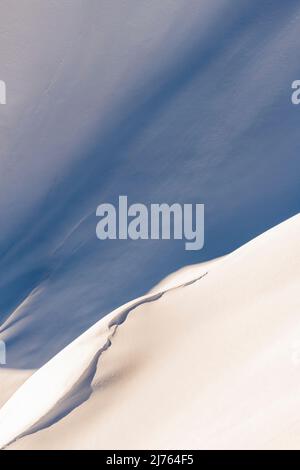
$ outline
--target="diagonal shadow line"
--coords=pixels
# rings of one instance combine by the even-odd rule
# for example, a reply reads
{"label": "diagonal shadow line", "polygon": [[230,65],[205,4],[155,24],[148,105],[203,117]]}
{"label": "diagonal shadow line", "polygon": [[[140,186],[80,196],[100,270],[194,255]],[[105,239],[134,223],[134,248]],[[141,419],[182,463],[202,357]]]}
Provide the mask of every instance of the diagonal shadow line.
{"label": "diagonal shadow line", "polygon": [[[125,112],[113,122],[107,133],[99,138],[94,136],[92,144],[84,159],[80,159],[70,167],[59,183],[51,188],[51,192],[41,201],[37,210],[29,216],[16,235],[11,237],[7,245],[0,247],[0,252],[4,270],[6,265],[16,262],[29,250],[38,250],[41,242],[41,234],[46,233],[51,235],[55,226],[55,234],[62,230],[67,217],[76,219],[76,211],[81,211],[80,217],[92,205],[100,190],[109,180],[122,160],[124,148],[128,148],[140,133],[158,114],[164,110],[180,90],[187,86],[201,71],[205,71],[209,65],[218,59],[228,48],[233,43],[239,39],[239,35],[254,25],[259,15],[268,15],[260,0],[254,0],[246,5],[230,6],[227,11],[216,19],[215,28],[204,38],[195,30],[191,31],[191,40],[188,45],[184,47],[180,55],[176,56],[166,71],[163,67],[157,80],[159,86],[153,86],[153,80],[145,84],[145,91],[142,98],[136,104],[130,96],[123,105]],[[276,6],[280,11],[272,22],[280,22],[289,17],[291,11],[299,6],[297,0],[290,0],[284,3],[276,0]],[[32,286],[24,290],[17,280],[13,299],[25,298]],[[8,299],[4,304],[2,310],[5,319],[10,314],[12,300]],[[49,264],[46,268],[53,268],[50,254],[47,258]],[[23,234],[20,242],[19,232]],[[3,288],[4,299],[7,294]],[[83,202],[82,194],[86,195]],[[266,30],[265,35],[271,34]]]}

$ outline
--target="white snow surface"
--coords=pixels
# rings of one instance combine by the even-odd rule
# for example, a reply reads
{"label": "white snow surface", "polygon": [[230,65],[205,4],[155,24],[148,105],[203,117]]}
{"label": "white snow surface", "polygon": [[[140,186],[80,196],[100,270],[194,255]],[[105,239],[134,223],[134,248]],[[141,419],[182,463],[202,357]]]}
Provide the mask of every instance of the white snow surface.
{"label": "white snow surface", "polygon": [[300,330],[299,325],[300,300],[299,294],[300,254],[299,243],[300,219],[298,215],[279,225],[204,269],[199,266],[197,277],[193,266],[193,281],[144,296],[126,304],[107,315],[68,346],[29,378],[0,409],[0,446],[9,449],[106,449],[155,448],[159,449],[188,448],[222,449],[237,448],[246,449],[299,448],[299,349]]}

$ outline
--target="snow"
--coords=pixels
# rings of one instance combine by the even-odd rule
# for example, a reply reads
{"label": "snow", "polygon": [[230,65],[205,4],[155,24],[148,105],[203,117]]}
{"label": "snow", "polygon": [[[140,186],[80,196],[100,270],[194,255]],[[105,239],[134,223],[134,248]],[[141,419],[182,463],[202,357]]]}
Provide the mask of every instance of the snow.
{"label": "snow", "polygon": [[73,342],[27,380],[0,410],[0,445],[9,449],[110,448],[169,448],[298,448],[299,371],[293,359],[292,347],[300,336],[298,322],[300,303],[298,292],[300,261],[299,239],[300,216],[296,216],[255,239],[226,257],[206,267],[205,275],[199,266],[200,276],[180,286],[152,293],[128,303],[107,315]]}
{"label": "snow", "polygon": [[[0,25],[0,81],[6,84],[6,104],[0,106],[0,339],[7,345],[7,365],[0,367],[0,445],[9,448],[82,448],[191,447],[297,447],[297,400],[299,351],[298,312],[299,249],[297,245],[299,214],[299,108],[291,103],[291,84],[300,77],[298,55],[300,6],[297,0],[262,2],[258,0],[163,0],[65,0],[37,1],[1,0]],[[127,195],[129,203],[205,204],[205,247],[194,254],[184,250],[182,241],[150,240],[99,241],[96,237],[96,208],[103,203],[115,203],[121,194]],[[246,245],[251,239],[284,221],[288,221]]]}
{"label": "snow", "polygon": [[[2,222],[0,236],[0,339],[8,344],[10,370],[37,370],[104,315],[131,299],[141,296],[169,274],[185,266],[225,255],[260,233],[299,212],[299,110],[290,102],[291,84],[298,76],[299,1],[274,1],[269,9],[260,1],[203,0],[199,1],[175,0],[57,0],[49,2],[2,0],[0,23],[1,79],[7,84],[7,104],[0,107],[0,214]],[[95,235],[97,206],[102,203],[115,203],[120,194],[127,194],[129,203],[205,203],[205,248],[194,255],[185,251],[181,241],[98,241]]]}

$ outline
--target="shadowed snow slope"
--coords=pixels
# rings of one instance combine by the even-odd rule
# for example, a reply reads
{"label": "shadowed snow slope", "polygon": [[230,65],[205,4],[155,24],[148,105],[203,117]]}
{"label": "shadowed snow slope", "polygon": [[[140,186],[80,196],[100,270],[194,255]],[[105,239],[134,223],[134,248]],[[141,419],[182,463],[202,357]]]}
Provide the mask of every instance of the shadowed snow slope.
{"label": "shadowed snow slope", "polygon": [[[129,300],[141,296],[166,276],[184,266],[209,260],[225,255],[300,211],[299,107],[291,104],[291,83],[300,76],[299,48],[300,0],[50,0],[0,0],[0,79],[7,82],[7,105],[0,108],[0,339],[7,343],[9,369],[36,371],[106,314]],[[205,203],[205,247],[199,252],[186,251],[182,240],[97,240],[95,232],[97,222],[96,209],[100,203],[116,203],[123,193],[130,203]]]}
{"label": "shadowed snow slope", "polygon": [[300,419],[299,374],[299,353],[297,348],[300,338],[299,315],[300,309],[299,286],[300,258],[299,238],[300,232],[300,217],[296,216],[245,245],[241,248],[210,266],[191,282],[160,292],[155,292],[124,305],[103,318],[30,377],[0,410],[0,446],[18,449],[59,448],[160,448],[299,448]]}

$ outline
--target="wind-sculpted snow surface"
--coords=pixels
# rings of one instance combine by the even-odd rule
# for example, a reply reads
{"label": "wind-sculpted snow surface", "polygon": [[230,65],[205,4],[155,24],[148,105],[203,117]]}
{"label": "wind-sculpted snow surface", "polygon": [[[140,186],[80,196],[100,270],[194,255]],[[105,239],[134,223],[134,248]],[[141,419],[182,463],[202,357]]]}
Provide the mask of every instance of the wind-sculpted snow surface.
{"label": "wind-sculpted snow surface", "polygon": [[[97,371],[97,367],[100,356],[110,348],[118,327],[124,323],[131,312],[144,304],[158,300],[168,291],[164,291],[152,294],[130,302],[108,315],[74,342],[31,377],[17,392],[14,396],[0,412],[0,429],[5,429],[4,434],[9,441],[40,430],[53,424],[89,398],[93,390],[91,384]],[[11,421],[11,425],[7,428],[6,417],[11,420],[10,414],[16,409],[20,411],[22,406],[21,419]],[[40,391],[41,397],[34,410],[31,405],[32,395],[36,390]],[[178,287],[185,287],[203,278],[207,272],[195,279]],[[65,361],[70,362],[71,366],[64,370]],[[0,434],[0,446],[5,444],[1,440],[1,431]],[[80,360],[73,349],[76,347]],[[81,356],[81,346],[85,353]],[[53,381],[54,375],[58,380]],[[100,339],[97,343],[95,338]]]}
{"label": "wind-sculpted snow surface", "polygon": [[128,303],[103,318],[29,378],[0,410],[0,445],[9,449],[31,449],[152,448],[163,449],[186,448],[298,448],[299,423],[299,366],[294,348],[300,337],[299,320],[300,302],[299,295],[300,255],[299,245],[300,219],[299,215],[260,236],[226,257],[203,267],[199,266],[198,275],[181,285],[176,285],[167,290],[155,292]]}
{"label": "wind-sculpted snow surface", "polygon": [[[0,110],[0,340],[6,350],[0,368],[0,446],[14,448],[83,448],[248,447],[297,447],[298,420],[299,306],[299,217],[290,218],[300,211],[299,107],[291,103],[291,83],[300,78],[299,49],[300,4],[298,0],[125,0],[62,0],[40,1],[0,0],[0,80],[6,87]],[[120,195],[127,196],[129,204],[205,204],[205,246],[200,252],[185,252],[182,240],[98,240],[96,208],[105,203],[116,205]],[[266,230],[288,220],[271,231]]]}
{"label": "wind-sculpted snow surface", "polygon": [[[298,56],[300,6],[298,0],[204,0],[198,1],[176,0],[66,0],[36,1],[2,0],[0,20],[0,79],[6,82],[7,101],[0,109],[0,339],[7,344],[8,369],[31,371],[39,368],[107,313],[128,300],[142,295],[168,274],[183,266],[220,257],[271,227],[299,212],[299,109],[290,102],[291,83],[300,76]],[[129,203],[205,203],[205,244],[203,250],[193,254],[184,251],[181,241],[122,240],[100,241],[96,238],[96,209],[100,203],[115,203],[121,194],[127,195]]]}

